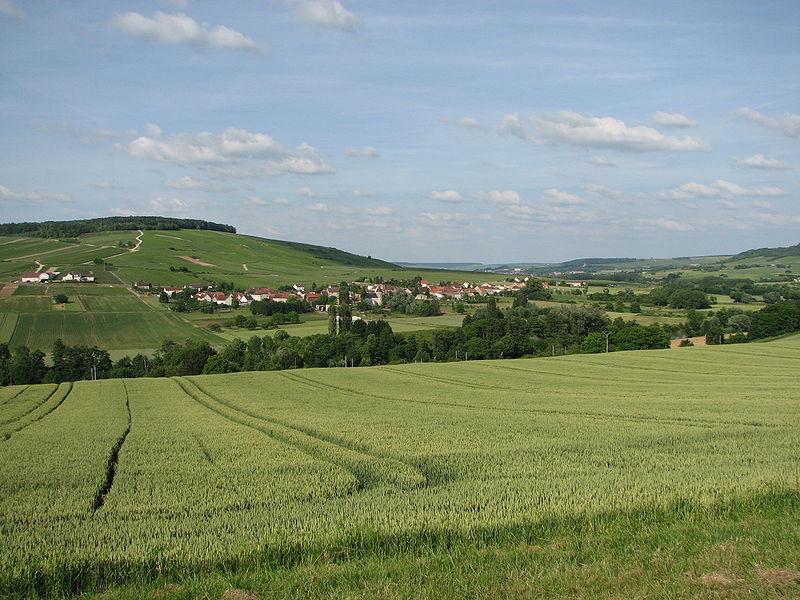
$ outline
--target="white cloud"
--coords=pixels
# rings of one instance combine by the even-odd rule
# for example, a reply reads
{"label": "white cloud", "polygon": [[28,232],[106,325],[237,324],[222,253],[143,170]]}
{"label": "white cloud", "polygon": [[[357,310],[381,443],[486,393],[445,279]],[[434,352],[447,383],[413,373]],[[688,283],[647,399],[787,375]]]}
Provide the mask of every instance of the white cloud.
{"label": "white cloud", "polygon": [[658,227],[661,228],[673,231],[684,232],[692,231],[694,228],[691,224],[667,218],[659,218],[648,221],[649,223]]}
{"label": "white cloud", "polygon": [[328,209],[328,205],[325,203],[320,202],[312,204],[308,207],[310,211],[321,212],[326,212]]}
{"label": "white cloud", "polygon": [[599,184],[585,184],[581,188],[588,193],[601,198],[615,201],[622,204],[634,204],[643,197],[641,194],[633,194],[620,190],[615,190]]}
{"label": "white cloud", "polygon": [[378,151],[374,147],[370,146],[365,146],[360,149],[347,148],[345,152],[347,156],[351,157],[362,158],[374,158],[379,156]]}
{"label": "white cloud", "polygon": [[768,170],[783,170],[792,168],[790,164],[781,160],[773,158],[768,158],[761,154],[759,154],[742,159],[738,159],[735,161],[735,165],[742,168]]}
{"label": "white cloud", "polygon": [[653,115],[653,119],[656,124],[663,127],[684,128],[696,127],[698,122],[679,113],[668,113],[659,111]]}
{"label": "white cloud", "polygon": [[588,117],[575,112],[563,111],[555,115],[538,115],[531,117],[522,117],[518,114],[505,115],[500,130],[535,143],[563,143],[580,147],[606,148],[620,151],[635,152],[664,151],[709,151],[710,147],[699,139],[687,136],[681,137],[667,136],[652,128],[641,125],[629,126],[622,121],[611,117]]}
{"label": "white cloud", "polygon": [[292,156],[277,160],[269,160],[267,172],[272,175],[290,174],[311,175],[334,174],[336,171],[322,159],[314,157],[302,157]]}
{"label": "white cloud", "polygon": [[363,24],[360,18],[343,7],[341,3],[336,0],[285,0],[286,4],[294,9],[295,17],[301,22],[315,27],[339,29],[348,32],[354,32],[361,28]]}
{"label": "white cloud", "polygon": [[669,190],[665,190],[657,193],[656,197],[663,200],[686,200],[702,198],[718,198],[734,196],[781,196],[787,194],[783,189],[775,186],[765,186],[754,188],[746,188],[737,184],[723,180],[718,180],[711,185],[690,182]]}
{"label": "white cloud", "polygon": [[310,198],[324,198],[325,196],[324,194],[320,194],[314,191],[309,187],[300,187],[293,192],[297,195]]}
{"label": "white cloud", "polygon": [[109,22],[110,26],[131,37],[147,39],[168,44],[182,45],[204,49],[216,49],[257,53],[262,54],[266,52],[267,48],[259,45],[252,39],[237,31],[223,25],[219,25],[212,28],[206,23],[199,23],[184,13],[169,14],[157,11],[151,19],[139,13],[131,12],[112,16]]}
{"label": "white cloud", "polygon": [[374,193],[368,190],[360,189],[355,189],[350,192],[352,196],[359,197],[374,197],[375,195]]}
{"label": "white cloud", "polygon": [[277,197],[270,199],[265,198],[261,196],[255,195],[247,196],[247,201],[253,204],[262,206],[271,204],[278,205],[285,205],[289,204],[289,199],[282,197]]}
{"label": "white cloud", "polygon": [[444,191],[433,191],[429,194],[429,198],[435,200],[443,202],[452,203],[461,203],[465,201],[465,199],[458,191],[452,190],[448,190]]}
{"label": "white cloud", "polygon": [[759,112],[748,107],[741,107],[732,112],[734,115],[739,116],[749,121],[765,127],[779,132],[790,137],[796,137],[800,136],[800,115],[785,113],[776,117],[769,117]]}
{"label": "white cloud", "polygon": [[482,130],[487,129],[477,119],[470,117],[461,117],[463,118],[453,119],[448,118],[442,119],[443,122],[467,129],[473,129]]}
{"label": "white cloud", "polygon": [[586,202],[581,198],[575,195],[552,188],[544,191],[542,199],[549,204],[560,205],[582,205]]}
{"label": "white cloud", "polygon": [[19,8],[12,0],[0,0],[0,12],[18,20],[22,21],[26,19],[26,14],[23,9]]}
{"label": "white cloud", "polygon": [[166,198],[157,197],[152,199],[148,203],[149,207],[154,210],[164,214],[175,213],[180,214],[188,212],[190,208],[189,204],[177,198],[166,199]]}
{"label": "white cloud", "polygon": [[184,176],[177,180],[166,179],[164,182],[166,186],[175,189],[180,189],[216,193],[223,193],[233,191],[230,187],[205,181],[189,176]]}
{"label": "white cloud", "polygon": [[493,202],[508,205],[521,204],[521,197],[519,193],[513,190],[491,190],[484,195]]}
{"label": "white cloud", "polygon": [[145,123],[145,131],[148,136],[152,138],[160,138],[163,134],[163,130],[157,125],[150,123]]}
{"label": "white cloud", "polygon": [[64,194],[56,194],[44,192],[19,192],[12,190],[6,186],[0,185],[0,201],[32,202],[37,203],[62,202],[72,202],[71,196]]}
{"label": "white cloud", "polygon": [[613,161],[608,158],[604,156],[593,156],[588,162],[596,166],[607,167],[616,167],[616,165]]}
{"label": "white cloud", "polygon": [[468,223],[466,215],[459,213],[437,212],[439,213],[429,212],[424,212],[419,215],[425,224],[437,227],[460,227]]}
{"label": "white cloud", "polygon": [[289,200],[287,198],[283,197],[277,197],[272,200],[273,204],[284,205],[289,204]]}
{"label": "white cloud", "polygon": [[113,181],[99,181],[93,182],[93,186],[100,188],[109,189],[115,189],[119,187],[117,183]]}
{"label": "white cloud", "polygon": [[[239,128],[229,127],[220,134],[205,132],[197,134],[179,133],[152,137],[142,136],[120,147],[134,158],[185,165],[202,164],[210,178],[226,179],[281,175],[286,173],[301,174],[330,174],[336,171],[317,155],[313,147],[304,143],[294,150],[283,146],[264,133],[253,133]],[[267,159],[266,163],[245,165],[245,160]]]}
{"label": "white cloud", "polygon": [[383,216],[390,215],[394,214],[394,210],[389,207],[385,206],[376,206],[378,207],[369,208],[365,210],[366,214],[377,216]]}

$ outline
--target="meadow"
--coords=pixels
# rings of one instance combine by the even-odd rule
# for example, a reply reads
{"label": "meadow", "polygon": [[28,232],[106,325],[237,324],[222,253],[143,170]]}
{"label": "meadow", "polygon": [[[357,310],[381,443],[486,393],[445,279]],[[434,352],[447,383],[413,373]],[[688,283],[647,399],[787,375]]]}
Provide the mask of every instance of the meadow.
{"label": "meadow", "polygon": [[[687,567],[685,558],[668,560],[656,549],[716,542],[719,530],[736,539],[762,571],[797,566],[800,410],[796,372],[800,351],[800,336],[763,344],[530,359],[248,373],[163,379],[114,380],[0,389],[0,485],[5,492],[0,501],[0,595],[27,597],[105,591],[103,597],[140,597],[176,583],[176,598],[199,597],[243,581],[266,597],[477,597],[459,583],[425,588],[425,572],[444,574],[448,557],[465,561],[448,568],[472,582],[482,572],[483,597],[633,597],[613,591],[595,596],[553,575],[534,578],[547,564],[560,573],[586,573],[587,561],[597,581],[612,578],[613,560],[656,563],[666,579],[629,582],[642,597],[789,597],[798,588],[762,582],[752,563],[732,561],[729,551]],[[701,583],[703,570],[710,568],[733,583],[721,592],[748,592],[727,596]],[[362,585],[334,575],[370,563],[373,577]],[[625,548],[652,546],[653,555],[624,558]],[[386,579],[392,570],[409,587],[405,595]],[[738,519],[750,522],[747,535],[730,525]],[[686,590],[685,596],[665,593],[667,583]],[[503,573],[503,580],[489,578],[489,565]]]}

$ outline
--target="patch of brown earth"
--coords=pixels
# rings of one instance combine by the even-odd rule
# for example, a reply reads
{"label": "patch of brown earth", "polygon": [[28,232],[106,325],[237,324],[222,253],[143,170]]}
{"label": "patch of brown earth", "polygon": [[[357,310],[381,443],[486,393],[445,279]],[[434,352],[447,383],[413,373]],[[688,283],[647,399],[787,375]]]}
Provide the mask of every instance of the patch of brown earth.
{"label": "patch of brown earth", "polygon": [[700,581],[707,586],[716,587],[726,587],[734,584],[736,582],[729,577],[721,573],[707,573],[700,576]]}
{"label": "patch of brown earth", "polygon": [[253,592],[245,590],[238,589],[228,590],[222,594],[222,600],[260,600],[259,596]]}
{"label": "patch of brown earth", "polygon": [[800,571],[783,568],[772,568],[774,569],[759,570],[758,577],[760,580],[773,585],[782,585],[794,583],[800,583]]}
{"label": "patch of brown earth", "polygon": [[705,336],[699,336],[695,337],[685,338],[676,339],[671,341],[671,347],[674,348],[680,347],[680,343],[685,339],[690,340],[694,346],[705,346],[707,345]]}
{"label": "patch of brown earth", "polygon": [[13,284],[8,284],[0,288],[0,297],[4,297],[13,295],[19,285]]}
{"label": "patch of brown earth", "polygon": [[180,255],[176,255],[177,257],[197,265],[204,266],[208,266],[213,267],[217,265],[201,261],[201,260],[188,256]]}

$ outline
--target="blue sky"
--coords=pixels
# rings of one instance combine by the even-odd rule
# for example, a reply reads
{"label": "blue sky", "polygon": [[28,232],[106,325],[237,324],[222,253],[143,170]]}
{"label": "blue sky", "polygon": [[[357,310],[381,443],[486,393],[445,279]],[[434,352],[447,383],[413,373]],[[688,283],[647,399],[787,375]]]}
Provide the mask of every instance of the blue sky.
{"label": "blue sky", "polygon": [[391,260],[509,262],[557,261],[590,256],[658,257],[726,253],[800,242],[800,3],[763,1],[621,2],[520,1],[244,0],[232,3],[195,0],[130,1],[0,0],[0,207],[3,221],[68,219],[110,215],[155,214],[201,218],[233,224],[241,233],[327,245]]}

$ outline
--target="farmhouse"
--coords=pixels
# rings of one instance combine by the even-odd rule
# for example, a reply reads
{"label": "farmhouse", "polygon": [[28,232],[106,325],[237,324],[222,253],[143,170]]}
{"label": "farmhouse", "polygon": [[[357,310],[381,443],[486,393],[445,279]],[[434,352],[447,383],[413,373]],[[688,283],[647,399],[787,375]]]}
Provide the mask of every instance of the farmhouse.
{"label": "farmhouse", "polygon": [[20,282],[23,283],[38,283],[42,281],[40,277],[41,273],[32,272],[34,273],[25,273],[21,275]]}
{"label": "farmhouse", "polygon": [[138,281],[134,283],[133,287],[143,290],[148,290],[152,289],[152,285],[150,282],[144,281]]}
{"label": "farmhouse", "polygon": [[95,275],[91,272],[84,274],[76,272],[68,272],[62,277],[62,281],[79,282],[95,282]]}

